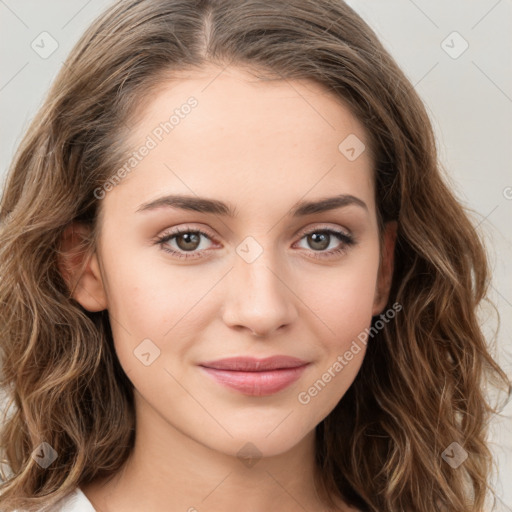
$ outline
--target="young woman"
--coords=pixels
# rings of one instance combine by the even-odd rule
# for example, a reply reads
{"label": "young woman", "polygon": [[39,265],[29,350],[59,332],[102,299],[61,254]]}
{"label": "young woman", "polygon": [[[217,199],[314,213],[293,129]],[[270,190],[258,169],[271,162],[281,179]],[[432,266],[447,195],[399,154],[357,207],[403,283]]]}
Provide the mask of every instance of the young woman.
{"label": "young woman", "polygon": [[123,512],[262,510],[481,512],[488,496],[490,462],[485,430],[493,409],[485,391],[490,384],[511,391],[507,378],[491,356],[477,319],[477,308],[486,294],[489,277],[484,248],[467,214],[442,179],[432,129],[424,107],[410,83],[361,18],[340,0],[122,0],[113,5],[88,29],[67,60],[17,152],[1,200],[0,268],[1,384],[10,401],[0,438],[7,473],[0,489],[0,509]]}

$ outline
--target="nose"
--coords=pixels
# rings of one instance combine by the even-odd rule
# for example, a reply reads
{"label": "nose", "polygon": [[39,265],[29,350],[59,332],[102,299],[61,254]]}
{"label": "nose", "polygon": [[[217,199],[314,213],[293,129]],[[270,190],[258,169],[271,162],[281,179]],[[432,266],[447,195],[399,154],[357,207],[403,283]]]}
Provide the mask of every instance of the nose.
{"label": "nose", "polygon": [[233,269],[227,276],[227,285],[228,289],[223,308],[223,319],[226,325],[239,331],[246,330],[259,337],[268,337],[275,331],[293,323],[298,315],[296,304],[297,299],[293,291],[293,285],[281,267],[277,266],[270,250],[265,250],[256,260],[250,263],[236,255]]}

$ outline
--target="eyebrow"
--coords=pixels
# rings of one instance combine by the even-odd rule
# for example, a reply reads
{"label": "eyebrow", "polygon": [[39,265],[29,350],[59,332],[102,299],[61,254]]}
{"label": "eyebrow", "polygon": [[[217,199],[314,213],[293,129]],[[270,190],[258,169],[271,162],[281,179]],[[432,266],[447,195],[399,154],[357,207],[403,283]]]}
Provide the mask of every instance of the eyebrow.
{"label": "eyebrow", "polygon": [[[178,195],[167,195],[147,203],[142,204],[135,213],[151,211],[165,207],[218,215],[232,217],[236,217],[236,208],[224,202],[218,200],[194,196]],[[299,217],[322,212],[353,205],[358,206],[368,211],[366,203],[360,199],[350,194],[342,194],[338,195],[313,201],[300,201],[294,205],[290,211],[289,215],[293,217]]]}

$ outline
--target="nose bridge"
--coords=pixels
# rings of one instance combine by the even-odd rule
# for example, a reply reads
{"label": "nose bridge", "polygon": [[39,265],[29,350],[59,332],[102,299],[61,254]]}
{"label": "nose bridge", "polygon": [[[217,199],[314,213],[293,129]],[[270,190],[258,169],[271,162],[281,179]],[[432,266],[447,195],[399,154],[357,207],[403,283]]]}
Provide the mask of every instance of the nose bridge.
{"label": "nose bridge", "polygon": [[286,276],[281,275],[283,266],[274,247],[269,246],[272,242],[270,236],[256,238],[248,235],[235,249],[234,268],[230,276],[228,297],[225,306],[225,321],[231,325],[244,326],[263,335],[291,322],[296,315],[296,310],[293,300],[293,295],[286,284]]}

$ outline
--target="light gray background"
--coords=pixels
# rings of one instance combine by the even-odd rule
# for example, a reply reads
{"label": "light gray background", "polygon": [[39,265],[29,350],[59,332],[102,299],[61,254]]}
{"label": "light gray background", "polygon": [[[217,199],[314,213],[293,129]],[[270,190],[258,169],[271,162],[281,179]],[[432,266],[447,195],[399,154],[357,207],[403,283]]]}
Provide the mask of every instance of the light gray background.
{"label": "light gray background", "polygon": [[[511,256],[512,176],[510,164],[512,160],[512,60],[511,56],[512,0],[348,0],[349,4],[369,23],[401,66],[426,104],[437,134],[441,161],[449,171],[452,185],[462,202],[473,209],[491,248],[494,273],[492,296],[500,311],[502,323],[498,339],[497,356],[510,375],[512,366],[512,260]],[[51,82],[66,56],[85,28],[111,1],[103,0],[0,0],[0,176],[2,182],[15,148],[46,93]],[[496,484],[500,498],[500,510],[512,510],[512,487],[504,485],[512,476],[512,402],[503,411],[505,418],[494,421],[492,431],[492,448],[497,460],[500,474]],[[39,34],[47,31],[59,46],[48,58],[42,58],[30,45],[39,44],[40,52],[51,50],[51,40]],[[493,325],[486,325],[486,332],[493,333]],[[467,44],[468,48],[458,56]]]}

